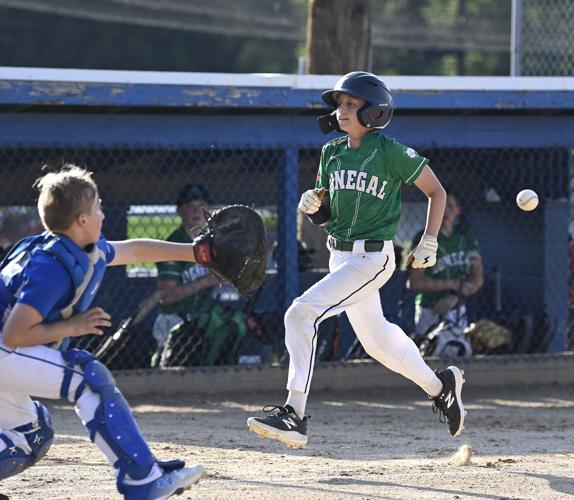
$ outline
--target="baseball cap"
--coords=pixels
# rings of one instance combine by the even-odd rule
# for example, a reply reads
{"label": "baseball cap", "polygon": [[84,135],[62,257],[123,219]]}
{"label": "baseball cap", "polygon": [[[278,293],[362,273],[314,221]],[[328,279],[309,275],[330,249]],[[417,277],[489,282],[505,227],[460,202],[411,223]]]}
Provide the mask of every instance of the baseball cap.
{"label": "baseball cap", "polygon": [[203,185],[199,184],[194,184],[190,183],[185,185],[180,192],[176,200],[176,204],[178,208],[183,205],[192,201],[199,199],[206,201],[208,203],[210,203],[210,198],[209,194],[207,190]]}

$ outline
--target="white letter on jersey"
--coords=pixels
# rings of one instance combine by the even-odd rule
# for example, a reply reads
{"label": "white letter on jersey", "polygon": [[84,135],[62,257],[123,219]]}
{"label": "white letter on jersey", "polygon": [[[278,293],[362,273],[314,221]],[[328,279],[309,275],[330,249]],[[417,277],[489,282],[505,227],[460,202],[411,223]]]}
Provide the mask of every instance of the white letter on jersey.
{"label": "white letter on jersey", "polygon": [[361,192],[365,192],[366,182],[367,172],[360,172],[357,177],[356,189]]}
{"label": "white letter on jersey", "polygon": [[372,194],[373,196],[377,196],[378,178],[377,176],[373,175],[370,180],[367,188],[365,192],[368,193]]}
{"label": "white letter on jersey", "polygon": [[377,196],[378,198],[382,200],[383,199],[385,195],[384,190],[385,186],[387,183],[387,181],[385,180],[382,185],[380,190]]}
{"label": "white letter on jersey", "polygon": [[332,190],[344,189],[344,176],[345,170],[340,170],[342,171],[335,171],[333,172],[334,178],[334,189]]}
{"label": "white letter on jersey", "polygon": [[352,170],[348,170],[350,171],[347,171],[347,182],[345,188],[351,190],[355,190],[355,184],[357,172]]}

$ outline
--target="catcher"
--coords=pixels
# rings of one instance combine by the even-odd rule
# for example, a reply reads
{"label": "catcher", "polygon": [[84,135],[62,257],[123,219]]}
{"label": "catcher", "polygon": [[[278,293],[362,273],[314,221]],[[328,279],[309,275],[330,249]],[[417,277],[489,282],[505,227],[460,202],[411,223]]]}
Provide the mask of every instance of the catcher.
{"label": "catcher", "polygon": [[[217,245],[221,241],[225,244],[229,232],[242,243],[247,239],[242,233],[251,231],[242,224],[242,216],[248,212],[260,236],[259,220],[245,207],[214,214],[208,229],[196,243],[184,244],[147,239],[108,242],[100,233],[104,217],[97,187],[89,171],[67,164],[60,172],[46,174],[35,183],[39,189],[38,210],[46,232],[21,240],[8,254],[0,265],[0,313],[2,318],[0,344],[0,480],[13,476],[34,465],[46,455],[53,441],[54,431],[52,419],[46,407],[31,398],[64,399],[75,404],[76,410],[90,436],[115,470],[117,489],[127,499],[164,499],[188,489],[205,475],[204,467],[198,464],[186,468],[182,460],[160,461],[155,457],[141,433],[126,402],[108,369],[88,352],[67,348],[67,338],[90,334],[103,335],[103,328],[110,326],[110,315],[100,308],[90,306],[108,265],[122,265],[144,261],[155,262],[164,260],[201,261],[244,289],[257,285],[262,277],[260,267],[252,272],[253,254],[236,253],[235,258],[241,265],[241,273],[233,274],[235,267],[227,268],[228,251],[238,250],[232,242],[219,252]],[[221,235],[216,231],[219,219],[227,223]],[[236,281],[247,276],[248,282]]]}

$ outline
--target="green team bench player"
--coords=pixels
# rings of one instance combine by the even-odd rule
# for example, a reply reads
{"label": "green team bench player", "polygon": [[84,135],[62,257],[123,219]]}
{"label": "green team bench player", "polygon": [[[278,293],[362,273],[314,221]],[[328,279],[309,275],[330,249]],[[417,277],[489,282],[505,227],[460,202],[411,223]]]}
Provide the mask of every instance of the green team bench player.
{"label": "green team bench player", "polygon": [[[416,335],[420,338],[441,321],[445,321],[462,329],[468,327],[468,316],[464,299],[478,292],[484,284],[483,267],[477,240],[461,219],[462,208],[458,198],[451,188],[447,188],[447,200],[443,222],[438,237],[439,246],[436,265],[427,269],[414,269],[410,272],[408,286],[413,292],[418,292],[415,301],[415,323]],[[414,241],[419,241],[420,235],[415,237]]]}

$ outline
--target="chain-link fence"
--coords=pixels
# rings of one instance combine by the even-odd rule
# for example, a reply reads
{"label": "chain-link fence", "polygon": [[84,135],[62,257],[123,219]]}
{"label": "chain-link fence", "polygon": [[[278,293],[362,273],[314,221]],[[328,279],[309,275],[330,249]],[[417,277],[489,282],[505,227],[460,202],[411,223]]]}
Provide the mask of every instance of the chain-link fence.
{"label": "chain-link fence", "polygon": [[[211,286],[178,308],[155,305],[137,324],[130,324],[120,341],[102,356],[112,369],[278,363],[285,362],[283,315],[286,303],[284,281],[288,274],[297,272],[299,294],[326,274],[327,265],[324,230],[308,224],[299,213],[297,269],[290,269],[278,240],[286,220],[297,216],[281,208],[286,188],[286,149],[274,147],[249,149],[244,146],[158,149],[148,145],[109,148],[7,147],[0,149],[0,162],[4,188],[0,194],[1,244],[6,248],[21,237],[39,229],[31,186],[45,164],[55,167],[69,161],[94,171],[105,211],[104,232],[109,240],[137,237],[167,238],[181,227],[181,213],[175,203],[186,184],[202,185],[208,194],[209,210],[235,202],[254,206],[264,218],[268,234],[268,268],[265,286],[251,297],[240,297],[231,286]],[[418,331],[417,310],[423,309],[402,262],[417,233],[423,229],[426,213],[426,198],[415,188],[404,188],[401,226],[395,243],[399,269],[380,294],[386,316],[418,341],[427,354],[465,354],[528,353],[565,349],[567,340],[569,267],[568,246],[570,155],[566,149],[469,149],[421,148],[419,152],[429,158],[431,165],[462,208],[455,227],[476,239],[478,248],[456,247],[440,258],[437,267],[457,267],[459,281],[467,280],[469,254],[480,255],[485,283],[476,293],[466,295],[459,290],[451,290],[451,307],[437,315],[437,320],[447,320],[431,346],[427,332]],[[190,282],[204,275],[192,266],[182,268],[180,276],[163,276],[156,265],[144,263],[126,268],[110,268],[95,302],[111,313],[117,330],[164,281],[172,285]],[[344,315],[321,323],[317,352],[319,360],[339,361],[364,356]],[[319,153],[316,147],[298,149],[298,193],[314,185]],[[534,212],[520,212],[514,201],[517,192],[527,186],[540,194],[541,204]],[[447,332],[454,311],[466,316],[466,325],[479,324],[481,328]],[[95,351],[102,345],[101,337],[89,337],[78,340],[76,345]],[[462,350],[442,349],[436,339],[452,340],[466,339]]]}
{"label": "chain-link fence", "polygon": [[519,74],[526,76],[574,76],[574,33],[572,29],[574,22],[574,2],[570,0],[528,0],[519,2],[520,8],[518,13],[519,59]]}

